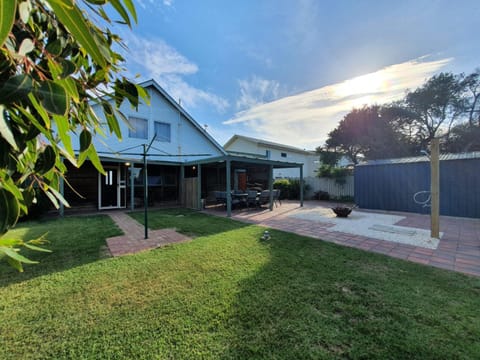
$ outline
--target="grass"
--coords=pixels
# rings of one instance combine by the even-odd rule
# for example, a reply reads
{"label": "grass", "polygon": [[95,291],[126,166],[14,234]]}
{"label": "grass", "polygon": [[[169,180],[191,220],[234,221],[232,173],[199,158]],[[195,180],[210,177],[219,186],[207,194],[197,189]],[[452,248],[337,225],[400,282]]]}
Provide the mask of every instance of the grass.
{"label": "grass", "polygon": [[[8,272],[0,286],[0,359],[34,358],[89,358],[94,359],[127,358],[194,359],[198,358],[289,359],[353,358],[360,359],[408,358],[428,359],[479,358],[480,314],[480,279],[470,277],[273,230],[271,241],[261,241],[262,228],[184,210],[152,211],[149,223],[152,228],[177,227],[181,232],[196,236],[193,241],[135,255],[112,259],[104,257],[100,238],[115,235],[118,231],[107,218],[76,218],[23,225],[18,232],[41,233],[48,228],[54,254],[37,254],[43,262],[26,270],[30,275],[15,274],[2,266],[1,273]],[[78,249],[84,242],[91,243],[82,250]]]}

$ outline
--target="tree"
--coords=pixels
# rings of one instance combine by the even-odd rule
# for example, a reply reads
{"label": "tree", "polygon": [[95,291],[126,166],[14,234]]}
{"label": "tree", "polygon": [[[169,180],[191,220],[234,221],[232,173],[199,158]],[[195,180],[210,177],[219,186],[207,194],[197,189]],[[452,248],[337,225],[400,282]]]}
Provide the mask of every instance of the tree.
{"label": "tree", "polygon": [[[26,244],[18,240],[7,238],[6,232],[15,225],[20,215],[27,213],[30,205],[35,202],[36,189],[42,190],[57,208],[60,201],[67,204],[57,189],[66,169],[62,158],[79,168],[88,158],[100,172],[104,172],[96,151],[92,144],[92,135],[105,132],[92,108],[92,104],[99,104],[105,116],[109,132],[121,137],[118,119],[125,119],[118,109],[124,100],[128,100],[133,106],[137,106],[140,99],[148,98],[143,89],[132,83],[121,74],[122,55],[113,50],[122,40],[108,29],[114,19],[108,13],[119,16],[119,22],[131,26],[136,20],[136,12],[132,0],[84,0],[81,9],[74,0],[7,0],[0,7],[0,145],[0,236],[0,255],[6,256],[10,264],[21,271],[23,262],[29,261],[19,254],[19,247],[23,245],[34,249],[43,240],[39,239]],[[80,133],[79,153],[75,155],[71,137],[72,133]]]}
{"label": "tree", "polygon": [[454,153],[474,151],[480,151],[480,126],[473,126],[466,122],[461,124],[454,126],[451,131],[448,141],[443,146],[443,150],[447,152]]}
{"label": "tree", "polygon": [[379,106],[375,105],[371,106],[365,106],[360,109],[354,109],[343,118],[337,127],[329,133],[326,143],[327,148],[338,149],[349,157],[353,163],[357,164],[359,155],[363,155],[367,159],[377,159],[397,156],[404,152],[404,148],[403,137],[393,126],[391,114],[394,113],[389,109],[385,110]]}
{"label": "tree", "polygon": [[463,81],[462,85],[466,94],[467,99],[466,108],[468,116],[468,123],[470,127],[476,126],[480,128],[480,69],[476,69],[473,73],[466,76]]}
{"label": "tree", "polygon": [[321,164],[326,164],[331,166],[335,166],[341,158],[343,155],[342,153],[338,152],[334,149],[329,149],[325,147],[318,147],[316,148],[316,152],[319,156]]}
{"label": "tree", "polygon": [[427,80],[425,84],[413,91],[407,93],[403,103],[404,108],[410,113],[410,117],[409,122],[416,131],[412,134],[416,139],[414,140],[425,148],[433,138],[442,136],[447,140],[451,129],[461,117],[464,113],[467,106],[465,97],[463,96],[465,88],[465,82],[462,81],[462,76],[449,73],[440,73]]}

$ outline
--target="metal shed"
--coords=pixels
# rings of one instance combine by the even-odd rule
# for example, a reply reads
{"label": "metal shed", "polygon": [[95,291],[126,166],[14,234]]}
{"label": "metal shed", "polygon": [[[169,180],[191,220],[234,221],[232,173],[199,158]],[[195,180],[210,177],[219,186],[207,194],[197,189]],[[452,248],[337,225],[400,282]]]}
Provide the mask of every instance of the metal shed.
{"label": "metal shed", "polygon": [[[354,183],[355,187],[355,202],[360,208],[423,213],[428,214],[430,210],[428,199],[430,187],[430,163],[427,156],[371,161],[357,165],[355,169]],[[480,218],[480,152],[470,152],[472,153],[448,154],[440,154],[440,215]]]}

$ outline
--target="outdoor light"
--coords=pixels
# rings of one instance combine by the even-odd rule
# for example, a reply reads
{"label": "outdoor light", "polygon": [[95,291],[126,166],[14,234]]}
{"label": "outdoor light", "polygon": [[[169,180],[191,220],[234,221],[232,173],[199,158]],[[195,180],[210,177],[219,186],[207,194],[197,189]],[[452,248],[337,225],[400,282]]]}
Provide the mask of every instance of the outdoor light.
{"label": "outdoor light", "polygon": [[128,161],[127,163],[126,161],[125,166],[130,166],[131,165]]}
{"label": "outdoor light", "polygon": [[192,170],[195,170],[197,168],[194,166],[192,166]]}

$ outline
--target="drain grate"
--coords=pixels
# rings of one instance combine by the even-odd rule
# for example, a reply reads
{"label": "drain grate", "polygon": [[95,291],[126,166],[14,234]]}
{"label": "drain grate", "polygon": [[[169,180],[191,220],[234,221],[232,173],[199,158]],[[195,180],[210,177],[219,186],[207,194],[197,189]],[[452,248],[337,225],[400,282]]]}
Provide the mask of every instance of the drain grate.
{"label": "drain grate", "polygon": [[412,236],[416,234],[416,231],[392,226],[380,225],[376,224],[370,227],[369,228],[369,229],[377,231],[385,232],[395,234],[399,234],[403,235]]}

